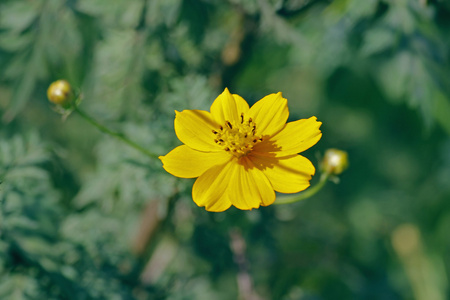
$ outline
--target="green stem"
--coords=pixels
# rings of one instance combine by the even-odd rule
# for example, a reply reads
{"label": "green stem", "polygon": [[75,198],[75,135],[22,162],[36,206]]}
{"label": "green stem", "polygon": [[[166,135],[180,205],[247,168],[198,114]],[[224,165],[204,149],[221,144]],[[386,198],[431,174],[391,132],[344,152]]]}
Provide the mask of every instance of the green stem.
{"label": "green stem", "polygon": [[314,186],[301,193],[294,195],[295,196],[280,197],[273,203],[274,205],[289,204],[301,201],[311,197],[321,190],[325,185],[328,180],[330,174],[324,173],[321,176],[320,181]]}
{"label": "green stem", "polygon": [[98,128],[101,131],[112,136],[113,136],[129,145],[130,146],[141,152],[147,156],[153,159],[158,158],[158,155],[149,151],[138,144],[130,140],[118,132],[115,132],[111,130],[99,123],[75,105],[74,110],[83,118],[91,124]]}

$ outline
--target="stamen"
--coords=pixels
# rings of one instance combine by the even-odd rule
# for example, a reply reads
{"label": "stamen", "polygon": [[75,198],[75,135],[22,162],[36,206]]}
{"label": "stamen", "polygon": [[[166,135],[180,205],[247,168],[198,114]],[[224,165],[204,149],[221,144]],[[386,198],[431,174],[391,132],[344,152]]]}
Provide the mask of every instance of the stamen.
{"label": "stamen", "polygon": [[241,113],[239,122],[230,123],[227,119],[222,126],[218,126],[218,130],[212,130],[212,132],[215,136],[214,141],[221,148],[238,158],[245,156],[252,152],[255,145],[263,140],[263,139],[260,135],[256,133],[256,125],[251,118],[245,119],[247,118],[245,113]]}

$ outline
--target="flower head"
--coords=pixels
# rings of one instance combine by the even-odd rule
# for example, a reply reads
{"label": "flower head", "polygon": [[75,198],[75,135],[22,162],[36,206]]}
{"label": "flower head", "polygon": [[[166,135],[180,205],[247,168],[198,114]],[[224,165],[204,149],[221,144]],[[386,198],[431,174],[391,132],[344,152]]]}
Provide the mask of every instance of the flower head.
{"label": "flower head", "polygon": [[232,205],[239,209],[246,210],[272,204],[275,200],[275,191],[283,193],[295,193],[306,189],[315,170],[313,164],[306,158],[297,154],[316,144],[321,137],[320,123],[313,117],[292,122],[286,124],[289,114],[286,100],[281,93],[271,94],[261,99],[250,108],[243,98],[226,90],[216,98],[209,111],[193,110],[176,111],[175,126],[176,135],[184,145],[179,146],[164,156],[160,156],[164,169],[172,175],[183,178],[198,178],[194,183],[192,194],[194,202],[209,211],[224,211]]}
{"label": "flower head", "polygon": [[327,150],[322,161],[322,171],[325,173],[330,174],[337,175],[341,174],[344,170],[348,168],[349,163],[348,160],[348,156],[347,152],[337,149],[333,149],[333,148]]}
{"label": "flower head", "polygon": [[50,85],[47,91],[47,96],[50,102],[54,103],[55,104],[64,106],[68,104],[72,99],[73,95],[71,85],[65,80],[57,80]]}

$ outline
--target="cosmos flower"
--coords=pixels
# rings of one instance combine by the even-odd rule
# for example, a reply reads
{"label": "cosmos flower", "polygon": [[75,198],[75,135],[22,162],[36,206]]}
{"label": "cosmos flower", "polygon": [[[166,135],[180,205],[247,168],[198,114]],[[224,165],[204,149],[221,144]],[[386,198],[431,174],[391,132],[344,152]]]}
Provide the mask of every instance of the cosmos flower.
{"label": "cosmos flower", "polygon": [[219,95],[211,106],[210,111],[192,110],[177,111],[174,123],[176,135],[184,145],[178,146],[166,155],[159,157],[165,170],[175,176],[183,178],[197,178],[193,186],[192,195],[194,202],[208,211],[220,212],[226,210],[232,205],[241,210],[248,210],[272,204],[276,199],[275,191],[283,193],[295,193],[306,189],[315,170],[313,164],[306,158],[297,154],[316,144],[321,137],[320,122],[314,117],[286,123],[289,113],[286,100],[281,93],[267,95],[250,107],[243,98],[226,90]]}

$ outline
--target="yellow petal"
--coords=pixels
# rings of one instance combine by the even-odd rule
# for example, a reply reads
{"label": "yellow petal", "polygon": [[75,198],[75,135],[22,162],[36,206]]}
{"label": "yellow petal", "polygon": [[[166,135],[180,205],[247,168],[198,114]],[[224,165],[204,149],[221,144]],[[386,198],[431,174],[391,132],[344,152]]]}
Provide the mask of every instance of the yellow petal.
{"label": "yellow petal", "polygon": [[239,122],[241,112],[238,111],[238,108],[241,109],[246,106],[242,103],[242,99],[245,102],[241,97],[235,97],[231,94],[227,88],[225,88],[224,92],[217,97],[211,106],[210,110],[213,117],[215,121],[219,124],[225,124],[225,121],[229,121],[233,123]]}
{"label": "yellow petal", "polygon": [[275,190],[282,193],[296,193],[305,189],[310,186],[310,180],[315,171],[313,164],[306,158],[300,155],[296,155],[288,157],[279,158],[263,156],[257,156],[252,154],[250,158],[256,167],[257,166],[266,175]]}
{"label": "yellow petal", "polygon": [[185,110],[181,112],[176,112],[176,116],[174,124],[176,134],[180,141],[193,149],[201,151],[219,151],[220,147],[214,142],[215,137],[212,131],[217,130],[218,126],[214,121],[210,113],[206,111],[198,110]]}
{"label": "yellow petal", "polygon": [[230,200],[233,205],[239,209],[244,210],[249,210],[253,208],[257,208],[261,205],[266,206],[272,204],[275,200],[275,193],[267,177],[258,169],[254,165],[246,156],[240,159],[239,164],[235,164],[233,172],[233,176],[230,181],[227,191]]}
{"label": "yellow petal", "polygon": [[243,113],[247,113],[249,110],[249,106],[247,102],[240,96],[236,94],[232,94],[236,102],[236,105],[239,116],[240,118],[240,114]]}
{"label": "yellow petal", "polygon": [[321,138],[322,134],[319,128],[322,123],[317,121],[316,117],[312,117],[308,119],[303,119],[285,124],[286,125],[280,132],[261,143],[255,145],[254,152],[258,155],[274,156],[278,157],[287,156],[299,153],[315,145]]}
{"label": "yellow petal", "polygon": [[211,168],[201,175],[195,182],[193,186],[192,193],[193,200],[198,206],[202,207],[204,206],[207,211],[218,212],[228,209],[231,205],[231,203],[226,194],[228,185],[232,177],[230,174],[235,163],[232,161],[222,165],[218,165]]}
{"label": "yellow petal", "polygon": [[289,113],[287,105],[287,100],[283,98],[281,92],[275,94],[271,94],[266,96],[254,104],[249,110],[249,114],[253,119],[256,125],[256,133],[259,135],[266,135],[270,136],[276,133],[282,129],[288,119]]}
{"label": "yellow petal", "polygon": [[206,171],[216,165],[225,163],[232,158],[226,151],[212,152],[203,152],[192,149],[185,145],[177,147],[167,154],[167,155],[159,157],[163,164],[163,168],[169,173],[175,176],[183,178],[193,178],[198,177]]}

